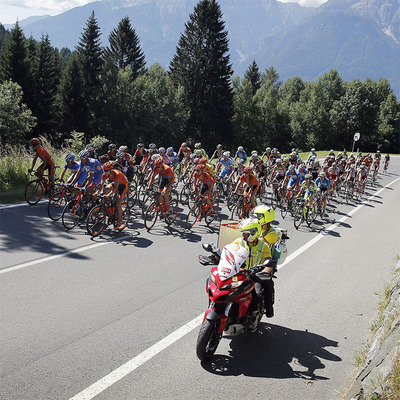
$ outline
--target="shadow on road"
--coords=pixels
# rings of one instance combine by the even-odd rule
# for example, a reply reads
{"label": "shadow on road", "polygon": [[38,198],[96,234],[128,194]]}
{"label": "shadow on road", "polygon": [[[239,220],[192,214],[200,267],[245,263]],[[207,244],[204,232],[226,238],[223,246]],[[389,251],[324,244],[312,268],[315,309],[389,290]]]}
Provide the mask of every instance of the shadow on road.
{"label": "shadow on road", "polygon": [[247,333],[231,338],[229,356],[216,353],[210,362],[202,362],[202,367],[211,373],[226,376],[236,376],[240,375],[281,379],[292,378],[300,378],[308,380],[327,380],[330,378],[316,373],[317,370],[321,370],[326,367],[320,359],[338,362],[342,359],[326,349],[328,347],[338,347],[338,342],[329,339],[317,334],[306,331],[294,330],[277,325],[260,323],[258,333]]}

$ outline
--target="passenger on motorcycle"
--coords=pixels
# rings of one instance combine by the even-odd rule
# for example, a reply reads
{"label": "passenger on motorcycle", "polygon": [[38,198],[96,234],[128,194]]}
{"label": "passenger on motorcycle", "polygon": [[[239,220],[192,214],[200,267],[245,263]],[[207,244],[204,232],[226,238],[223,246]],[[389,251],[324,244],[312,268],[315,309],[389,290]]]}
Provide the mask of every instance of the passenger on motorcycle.
{"label": "passenger on motorcycle", "polygon": [[[242,238],[235,239],[233,243],[243,246],[249,253],[249,255],[246,261],[245,269],[261,264],[268,259],[271,259],[271,252],[269,247],[265,242],[261,240],[261,227],[257,218],[248,218],[241,221],[239,225],[239,229],[242,234]],[[274,284],[272,278],[262,284],[258,282],[255,285],[253,293],[253,299],[249,309],[255,310],[262,299],[262,292],[264,291],[263,295],[266,315],[269,318],[273,317],[274,313],[273,307],[274,301]],[[267,267],[262,270],[262,272],[273,274],[273,268]]]}

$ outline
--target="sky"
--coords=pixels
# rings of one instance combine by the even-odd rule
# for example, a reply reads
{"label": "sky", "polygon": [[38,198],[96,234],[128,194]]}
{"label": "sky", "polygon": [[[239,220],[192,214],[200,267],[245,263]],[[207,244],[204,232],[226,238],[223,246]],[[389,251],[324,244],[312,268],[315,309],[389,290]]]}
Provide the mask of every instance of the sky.
{"label": "sky", "polygon": [[[20,21],[31,16],[47,15],[56,15],[78,6],[82,6],[95,0],[0,0],[0,22],[4,24],[13,24],[18,20]],[[282,2],[297,2],[303,6],[308,7],[316,7],[328,0],[278,0]]]}

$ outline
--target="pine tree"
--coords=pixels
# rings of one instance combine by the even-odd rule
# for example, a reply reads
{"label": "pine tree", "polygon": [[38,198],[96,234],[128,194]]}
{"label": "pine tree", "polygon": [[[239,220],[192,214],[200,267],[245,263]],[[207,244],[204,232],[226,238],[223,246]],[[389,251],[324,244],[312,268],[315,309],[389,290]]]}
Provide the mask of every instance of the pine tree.
{"label": "pine tree", "polygon": [[119,69],[124,69],[130,67],[132,72],[132,79],[135,79],[144,70],[145,64],[145,58],[139,43],[139,39],[131,25],[129,18],[125,17],[120,22],[117,28],[112,30],[109,36],[109,40],[110,46],[104,50],[105,56],[111,60]]}
{"label": "pine tree", "polygon": [[55,103],[60,77],[60,72],[59,68],[58,55],[51,46],[48,34],[42,37],[37,56],[37,64],[34,75],[34,99],[33,114],[37,117],[38,127],[38,133],[42,134],[47,133],[49,134],[55,131],[55,123],[56,119],[55,110]]}
{"label": "pine tree", "polygon": [[232,68],[229,62],[227,31],[225,29],[220,7],[215,0],[201,0],[197,5],[185,26],[185,32],[181,35],[176,52],[170,66],[171,75],[176,84],[183,86],[185,93],[190,115],[186,129],[186,133],[196,140],[201,140],[204,146],[213,147],[220,142],[228,142],[231,135],[231,118],[233,114],[233,102],[230,81],[232,73]]}
{"label": "pine tree", "polygon": [[103,52],[100,43],[100,29],[93,11],[87,22],[86,27],[76,48],[78,54],[83,76],[84,90],[83,92],[88,112],[88,123],[87,128],[89,135],[94,135],[98,133],[96,125],[102,114],[101,98],[102,94],[101,74],[103,66]]}
{"label": "pine tree", "polygon": [[249,80],[253,88],[253,96],[261,86],[261,74],[260,74],[258,66],[255,60],[253,62],[246,71],[244,75],[244,78]]}
{"label": "pine tree", "polygon": [[30,104],[27,101],[26,94],[29,88],[30,78],[29,69],[27,61],[27,56],[26,39],[22,30],[17,22],[15,26],[11,31],[1,51],[0,64],[0,81],[3,82],[10,80],[20,85],[24,93],[23,102]]}

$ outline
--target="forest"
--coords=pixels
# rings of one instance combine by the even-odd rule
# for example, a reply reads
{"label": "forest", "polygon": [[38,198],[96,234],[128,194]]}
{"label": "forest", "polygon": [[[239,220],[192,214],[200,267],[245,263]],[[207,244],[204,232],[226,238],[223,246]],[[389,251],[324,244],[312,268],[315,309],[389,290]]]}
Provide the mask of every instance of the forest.
{"label": "forest", "polygon": [[101,34],[94,11],[89,17],[75,49],[53,48],[49,36],[44,34],[39,42],[26,36],[18,23],[9,31],[0,24],[0,143],[2,147],[9,145],[28,145],[31,137],[44,136],[55,146],[62,146],[74,132],[84,133],[86,143],[99,136],[105,138],[107,142],[127,145],[131,152],[140,141],[146,146],[152,142],[165,147],[179,147],[181,142],[200,142],[209,153],[220,143],[231,150],[242,144],[246,149],[262,151],[266,147],[277,147],[282,153],[294,148],[305,151],[313,147],[320,149],[351,149],[355,132],[360,132],[361,138],[357,144],[362,151],[400,153],[400,105],[387,79],[343,81],[338,71],[331,70],[310,83],[297,76],[282,82],[276,69],[272,66],[259,67],[254,60],[250,63],[243,77],[235,76],[230,63],[228,36],[218,2],[214,0],[200,0],[194,9],[177,44],[176,51],[167,70],[158,64],[148,66],[139,38],[128,17],[123,18],[108,37],[108,47],[101,47]]}

